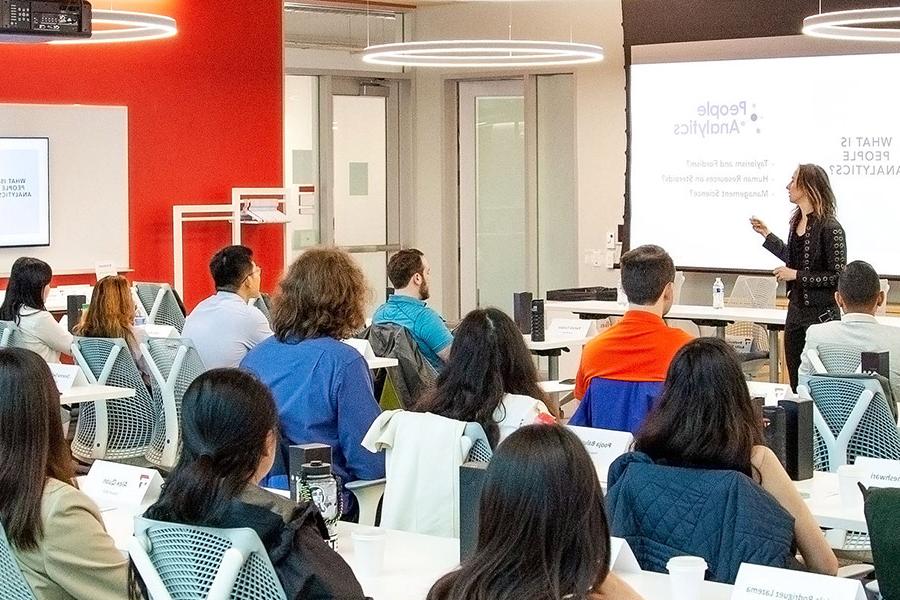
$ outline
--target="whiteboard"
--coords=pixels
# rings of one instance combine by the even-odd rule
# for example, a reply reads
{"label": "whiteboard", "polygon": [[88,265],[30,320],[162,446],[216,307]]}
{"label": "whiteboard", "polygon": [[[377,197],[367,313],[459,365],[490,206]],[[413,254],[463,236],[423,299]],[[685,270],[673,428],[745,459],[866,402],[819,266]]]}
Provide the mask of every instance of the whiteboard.
{"label": "whiteboard", "polygon": [[128,124],[127,107],[116,106],[0,104],[0,137],[49,137],[50,163],[50,245],[46,247],[0,248],[0,276],[7,276],[14,260],[20,256],[33,256],[49,263],[55,274],[93,273],[97,262],[112,262],[120,272],[130,269],[128,215]]}

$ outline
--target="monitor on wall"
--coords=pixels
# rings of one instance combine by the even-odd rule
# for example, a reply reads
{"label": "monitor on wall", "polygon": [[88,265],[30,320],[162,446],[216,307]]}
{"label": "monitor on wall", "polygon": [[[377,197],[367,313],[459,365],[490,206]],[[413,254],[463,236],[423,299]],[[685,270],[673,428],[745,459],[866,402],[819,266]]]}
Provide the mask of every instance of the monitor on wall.
{"label": "monitor on wall", "polygon": [[0,137],[0,247],[48,246],[50,242],[50,216],[49,139],[45,137]]}

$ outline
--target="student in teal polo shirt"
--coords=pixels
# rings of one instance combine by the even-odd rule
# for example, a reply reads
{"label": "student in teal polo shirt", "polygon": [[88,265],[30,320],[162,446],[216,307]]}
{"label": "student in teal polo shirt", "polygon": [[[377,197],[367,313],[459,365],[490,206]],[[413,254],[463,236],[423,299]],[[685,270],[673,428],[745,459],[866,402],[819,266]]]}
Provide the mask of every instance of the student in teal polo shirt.
{"label": "student in teal polo shirt", "polygon": [[404,249],[391,256],[387,269],[388,277],[395,289],[395,293],[375,311],[372,320],[373,324],[393,323],[405,327],[415,340],[421,353],[439,371],[448,359],[453,338],[442,317],[432,309],[427,306],[425,301],[429,298],[430,267],[422,252],[416,249]]}

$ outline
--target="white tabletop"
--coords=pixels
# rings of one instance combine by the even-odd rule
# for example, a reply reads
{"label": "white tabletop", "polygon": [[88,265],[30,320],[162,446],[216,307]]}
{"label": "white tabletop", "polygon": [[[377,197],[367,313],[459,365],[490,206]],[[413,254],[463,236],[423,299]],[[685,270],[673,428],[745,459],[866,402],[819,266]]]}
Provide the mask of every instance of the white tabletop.
{"label": "white tabletop", "polygon": [[394,367],[399,364],[398,359],[393,358],[379,357],[373,358],[365,358],[369,369],[372,370],[383,368]]}
{"label": "white tabletop", "polygon": [[813,478],[804,481],[794,482],[800,492],[817,522],[822,527],[861,532],[867,532],[868,530],[862,503],[852,506],[846,506],[841,502],[838,475],[834,473],[816,471]]}
{"label": "white tabletop", "polygon": [[60,395],[60,402],[65,405],[76,404],[86,402],[131,398],[135,397],[136,393],[134,389],[95,384],[91,384],[83,386],[75,386]]}
{"label": "white tabletop", "polygon": [[[627,583],[646,600],[668,600],[672,598],[670,582],[667,574],[643,571],[639,573],[617,573],[617,575]],[[729,600],[734,586],[725,584],[709,582],[702,582],[700,593],[694,600]]]}
{"label": "white tabletop", "polygon": [[586,344],[593,338],[589,337],[555,338],[551,338],[544,341],[532,341],[530,335],[523,335],[527,348],[531,351],[540,351],[553,350],[565,348],[578,348]]}
{"label": "white tabletop", "polygon": [[544,381],[538,382],[538,384],[544,392],[549,394],[560,393],[566,393],[573,392],[575,388],[575,384],[563,383],[558,380],[552,380],[550,381]]}
{"label": "white tabletop", "polygon": [[[685,305],[673,305],[671,309],[665,316],[670,319],[719,321],[726,322],[747,321],[765,325],[784,325],[787,312],[786,309],[774,308],[761,309],[748,307],[726,306],[721,309],[716,309],[711,306]],[[603,316],[611,316],[622,315],[628,310],[628,306],[612,301],[574,301],[570,302],[548,301],[545,305],[545,310],[558,310],[576,313],[595,314]],[[877,316],[878,321],[883,324],[900,327],[900,317]]]}

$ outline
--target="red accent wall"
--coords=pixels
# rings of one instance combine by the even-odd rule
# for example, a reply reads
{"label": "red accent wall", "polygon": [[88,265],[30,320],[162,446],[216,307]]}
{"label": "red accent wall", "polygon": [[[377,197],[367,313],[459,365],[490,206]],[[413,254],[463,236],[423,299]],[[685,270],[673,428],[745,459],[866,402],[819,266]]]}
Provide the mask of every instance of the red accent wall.
{"label": "red accent wall", "polygon": [[[283,185],[283,85],[282,4],[280,0],[256,0],[240,3],[213,3],[196,0],[114,0],[113,8],[153,10],[176,18],[180,34],[171,39],[138,43],[59,46],[0,44],[0,103],[127,105],[129,124],[129,215],[130,252],[133,280],[173,281],[172,205],[230,202],[231,187],[270,187]],[[185,302],[191,307],[213,290],[206,263],[215,250],[231,242],[228,223],[196,223],[185,229]],[[244,243],[252,247],[263,270],[263,290],[272,289],[283,266],[281,225],[244,227]],[[94,277],[60,277],[55,283],[88,282]],[[105,224],[100,222],[84,235],[103,235]],[[94,5],[105,9],[108,3],[97,0]]]}

